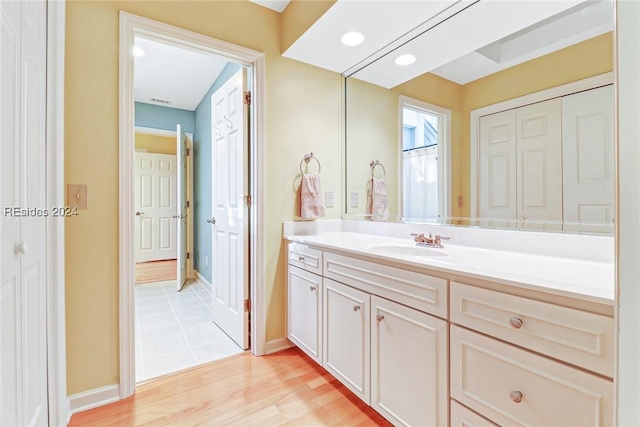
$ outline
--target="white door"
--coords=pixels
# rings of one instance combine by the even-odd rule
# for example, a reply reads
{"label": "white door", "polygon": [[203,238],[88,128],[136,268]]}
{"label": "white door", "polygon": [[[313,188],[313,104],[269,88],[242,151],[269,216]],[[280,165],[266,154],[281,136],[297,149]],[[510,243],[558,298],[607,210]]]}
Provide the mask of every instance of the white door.
{"label": "white door", "polygon": [[174,217],[177,211],[176,190],[176,155],[135,152],[135,243],[136,247],[135,258],[136,263],[143,262],[176,259],[177,255],[177,222]]}
{"label": "white door", "polygon": [[1,147],[0,200],[4,211],[0,221],[0,352],[0,425],[19,425],[40,426],[48,423],[46,337],[46,219],[35,212],[24,214],[6,208],[14,207],[46,209],[45,187],[46,43],[46,5],[44,1],[4,2],[0,3],[0,122]]}
{"label": "white door", "polygon": [[396,425],[427,426],[448,426],[448,327],[446,321],[407,307],[375,296],[371,296],[371,406]]}
{"label": "white door", "polygon": [[249,293],[248,278],[248,210],[244,197],[248,192],[248,106],[244,104],[244,89],[246,82],[246,69],[241,69],[212,95],[212,158],[213,174],[212,218],[213,232],[212,240],[213,296],[213,321],[242,348],[247,349],[249,345],[248,323],[249,317],[248,297]]}
{"label": "white door", "polygon": [[175,216],[175,221],[177,225],[177,290],[180,291],[185,283],[187,276],[187,217],[188,213],[187,198],[187,171],[188,141],[186,135],[182,131],[179,123],[177,126],[177,160],[178,164],[176,192],[177,210]]}
{"label": "white door", "polygon": [[562,98],[563,144],[564,216],[565,228],[575,231],[604,232],[613,230],[615,185],[614,178],[614,89],[612,85],[567,96]]}
{"label": "white door", "polygon": [[[518,185],[517,194],[517,215],[523,227],[528,229],[549,228],[561,228],[562,212],[562,102],[560,98],[545,101],[516,109],[517,131],[517,181]],[[553,223],[538,221],[555,221]]]}
{"label": "white door", "polygon": [[370,399],[370,334],[369,313],[370,296],[366,293],[331,280],[323,278],[323,367],[333,375],[362,400],[369,405]]}
{"label": "white door", "polygon": [[480,150],[479,215],[482,219],[480,225],[506,227],[514,227],[515,223],[517,203],[516,194],[516,115],[515,110],[509,110],[480,118]]}

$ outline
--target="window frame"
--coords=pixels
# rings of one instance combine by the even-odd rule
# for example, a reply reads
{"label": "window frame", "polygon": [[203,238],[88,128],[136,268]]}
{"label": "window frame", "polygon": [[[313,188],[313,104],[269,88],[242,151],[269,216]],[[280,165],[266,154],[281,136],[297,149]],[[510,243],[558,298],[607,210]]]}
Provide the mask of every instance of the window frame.
{"label": "window frame", "polygon": [[399,174],[398,181],[400,189],[398,193],[400,217],[404,222],[416,222],[421,218],[412,218],[408,221],[405,217],[404,208],[404,166],[403,123],[404,109],[406,108],[425,112],[429,114],[437,116],[442,125],[438,132],[438,218],[443,219],[449,217],[451,212],[450,196],[451,180],[451,114],[451,110],[434,104],[412,98],[404,95],[400,95],[399,100],[399,143],[398,147],[400,155],[398,168]]}

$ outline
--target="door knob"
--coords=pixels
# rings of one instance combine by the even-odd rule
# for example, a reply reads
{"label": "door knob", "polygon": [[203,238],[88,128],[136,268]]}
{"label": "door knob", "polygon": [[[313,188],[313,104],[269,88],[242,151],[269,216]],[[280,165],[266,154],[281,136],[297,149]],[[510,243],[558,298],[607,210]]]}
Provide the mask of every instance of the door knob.
{"label": "door knob", "polygon": [[217,224],[216,223],[216,221],[215,217],[211,217],[213,218],[207,220],[207,223],[209,223],[213,225]]}
{"label": "door knob", "polygon": [[144,212],[136,211],[135,214],[137,216],[145,215],[145,214]]}

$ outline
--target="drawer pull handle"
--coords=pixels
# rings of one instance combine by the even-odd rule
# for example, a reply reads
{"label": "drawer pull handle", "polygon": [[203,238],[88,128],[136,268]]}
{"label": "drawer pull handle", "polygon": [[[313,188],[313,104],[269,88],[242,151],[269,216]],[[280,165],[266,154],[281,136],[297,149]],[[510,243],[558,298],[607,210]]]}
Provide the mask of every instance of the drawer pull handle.
{"label": "drawer pull handle", "polygon": [[380,314],[376,315],[376,319],[379,323],[380,322],[384,319],[384,315]]}
{"label": "drawer pull handle", "polygon": [[513,316],[510,320],[510,325],[515,329],[519,329],[522,327],[523,323],[523,322],[520,318],[514,317]]}
{"label": "drawer pull handle", "polygon": [[316,290],[316,286],[309,286],[310,291],[314,291]]}
{"label": "drawer pull handle", "polygon": [[357,311],[360,310],[361,307],[358,305],[354,305],[353,310],[353,311]]}
{"label": "drawer pull handle", "polygon": [[298,258],[299,262],[305,263],[304,262],[304,257],[300,256]]}
{"label": "drawer pull handle", "polygon": [[523,398],[523,394],[519,391],[511,391],[510,393],[510,397],[512,401],[516,403],[520,403],[521,402]]}

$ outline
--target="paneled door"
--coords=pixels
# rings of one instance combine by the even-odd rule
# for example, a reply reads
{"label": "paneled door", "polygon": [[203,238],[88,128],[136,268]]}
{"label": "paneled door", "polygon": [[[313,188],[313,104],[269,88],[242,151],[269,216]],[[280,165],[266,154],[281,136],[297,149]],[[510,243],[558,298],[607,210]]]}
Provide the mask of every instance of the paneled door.
{"label": "paneled door", "polygon": [[176,188],[177,172],[176,155],[135,152],[135,213],[136,217],[135,226],[135,262],[142,262],[177,259],[177,223],[175,216],[177,211]]}
{"label": "paneled door", "polygon": [[248,254],[248,207],[244,200],[248,192],[248,106],[244,102],[244,92],[246,84],[246,71],[243,67],[212,95],[212,183],[213,195],[212,217],[209,221],[213,227],[212,243],[213,291],[213,321],[242,348],[247,349],[249,345],[249,307],[248,303],[249,287]]}
{"label": "paneled door", "polygon": [[561,118],[562,102],[561,98],[557,98],[516,109],[517,131],[517,141],[516,145],[517,155],[517,215],[523,226],[528,229],[543,227],[534,222],[541,220],[558,221],[554,224],[544,224],[545,229],[553,226],[561,228],[563,187],[562,178],[562,122]]}
{"label": "paneled door", "polygon": [[1,1],[0,6],[0,133],[1,137],[0,200],[4,211],[0,219],[0,426],[44,426],[48,424],[46,320],[46,282],[47,268],[46,245],[46,217],[36,211],[46,209],[45,179],[46,95],[46,1],[11,2]]}
{"label": "paneled door", "polygon": [[580,222],[580,224],[565,223],[565,227],[578,231],[603,232],[613,230],[615,185],[614,178],[614,106],[615,106],[613,85],[603,87],[566,96],[562,100],[563,144],[564,218],[565,222]]}
{"label": "paneled door", "polygon": [[515,109],[480,117],[480,162],[479,217],[486,221],[481,225],[506,227],[515,225],[514,221],[506,221],[516,218],[517,203],[516,196],[516,142]]}
{"label": "paneled door", "polygon": [[177,138],[177,165],[179,169],[176,174],[177,178],[176,192],[177,208],[177,212],[174,216],[177,227],[177,290],[181,290],[187,278],[187,259],[188,254],[187,241],[187,217],[188,213],[187,198],[187,173],[188,141],[186,136],[178,123],[176,132]]}

